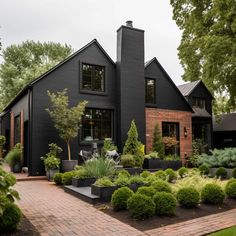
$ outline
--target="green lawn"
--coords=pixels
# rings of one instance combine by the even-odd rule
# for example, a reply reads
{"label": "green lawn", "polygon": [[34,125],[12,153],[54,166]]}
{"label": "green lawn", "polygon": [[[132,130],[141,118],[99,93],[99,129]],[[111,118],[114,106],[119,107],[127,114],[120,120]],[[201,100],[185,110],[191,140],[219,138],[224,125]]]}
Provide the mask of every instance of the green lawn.
{"label": "green lawn", "polygon": [[209,235],[207,236],[235,236],[236,234],[236,226],[233,226],[235,227],[228,228],[217,232]]}

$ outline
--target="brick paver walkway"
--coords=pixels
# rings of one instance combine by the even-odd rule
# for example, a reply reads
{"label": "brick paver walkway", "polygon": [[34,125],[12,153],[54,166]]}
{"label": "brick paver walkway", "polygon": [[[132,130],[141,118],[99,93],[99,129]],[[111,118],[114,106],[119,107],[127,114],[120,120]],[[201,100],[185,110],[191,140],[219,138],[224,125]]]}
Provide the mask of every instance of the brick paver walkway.
{"label": "brick paver walkway", "polygon": [[217,214],[204,217],[184,222],[142,232],[111,217],[96,209],[92,206],[66,193],[62,189],[47,181],[29,181],[25,182],[18,182],[16,187],[20,194],[21,198],[19,204],[25,215],[38,230],[43,235],[66,235],[70,236],[74,235],[85,236],[122,236],[134,236],[144,235],[155,236],[168,236],[177,235],[179,236],[202,235],[235,225],[236,225],[236,209]]}

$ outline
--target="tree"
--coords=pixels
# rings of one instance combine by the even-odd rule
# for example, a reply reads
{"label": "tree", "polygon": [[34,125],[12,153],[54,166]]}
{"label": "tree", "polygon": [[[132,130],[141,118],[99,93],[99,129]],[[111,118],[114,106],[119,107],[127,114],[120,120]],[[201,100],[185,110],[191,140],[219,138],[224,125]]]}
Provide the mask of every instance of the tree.
{"label": "tree", "polygon": [[[236,5],[235,0],[203,0],[199,1],[195,0],[169,0],[173,8],[173,18],[178,26],[182,31],[182,37],[180,45],[178,48],[180,61],[184,69],[183,79],[186,81],[193,81],[201,79],[206,85],[215,97],[222,96],[226,97],[225,107],[226,111],[235,110],[236,106]],[[222,106],[216,106],[216,110],[220,110]]]}
{"label": "tree", "polygon": [[12,45],[8,47],[2,52],[3,56],[3,62],[0,66],[0,110],[10,102],[12,98],[14,98],[24,86],[63,60],[67,57],[72,53],[72,48],[67,45],[62,45],[58,43],[49,42],[47,43],[43,43],[31,41],[26,41],[21,44],[17,45]]}
{"label": "tree", "polygon": [[79,102],[76,106],[69,108],[69,99],[67,93],[67,89],[65,89],[61,92],[53,93],[49,91],[48,92],[48,96],[50,97],[51,103],[52,103],[51,108],[46,109],[52,119],[54,123],[54,127],[58,130],[60,138],[61,138],[66,142],[68,151],[68,160],[71,160],[71,156],[70,141],[74,138],[78,136],[78,133],[80,128],[82,116],[83,116],[85,108],[87,101],[83,101]]}
{"label": "tree", "polygon": [[163,142],[161,133],[159,128],[158,124],[158,122],[155,126],[153,134],[153,151],[158,152],[159,156],[162,158],[164,158],[164,144]]}

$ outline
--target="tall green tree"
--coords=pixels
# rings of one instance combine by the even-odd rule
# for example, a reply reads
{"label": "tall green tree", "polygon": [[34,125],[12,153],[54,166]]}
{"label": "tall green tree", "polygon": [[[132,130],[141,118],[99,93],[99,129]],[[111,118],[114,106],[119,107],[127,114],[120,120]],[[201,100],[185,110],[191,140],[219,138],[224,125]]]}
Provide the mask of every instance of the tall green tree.
{"label": "tall green tree", "polygon": [[164,158],[164,144],[163,142],[161,133],[159,128],[158,124],[158,122],[155,126],[153,134],[153,151],[158,152],[159,156],[162,158]]}
{"label": "tall green tree", "polygon": [[67,93],[67,89],[65,89],[61,92],[54,93],[49,91],[48,92],[48,96],[50,97],[51,103],[51,107],[45,110],[49,113],[49,114],[54,123],[54,126],[58,131],[60,138],[64,140],[66,142],[68,151],[68,160],[71,160],[71,152],[70,143],[72,139],[78,136],[78,133],[80,128],[82,116],[83,116],[85,108],[87,101],[83,101],[79,102],[76,106],[72,107],[69,107],[69,99]]}
{"label": "tall green tree", "polygon": [[215,96],[216,98],[216,110],[221,111],[221,106],[217,106],[217,97],[225,97],[225,103],[224,110],[230,111],[236,109],[236,0],[169,0],[173,8],[173,18],[178,26],[182,31],[182,37],[180,45],[178,48],[180,61],[184,69],[183,79],[186,81],[193,81],[201,79]]}
{"label": "tall green tree", "polygon": [[43,43],[31,41],[26,41],[21,44],[17,45],[12,45],[8,47],[2,52],[3,56],[3,62],[0,66],[0,110],[11,101],[11,99],[15,97],[24,86],[69,56],[72,52],[72,48],[70,46],[52,42]]}

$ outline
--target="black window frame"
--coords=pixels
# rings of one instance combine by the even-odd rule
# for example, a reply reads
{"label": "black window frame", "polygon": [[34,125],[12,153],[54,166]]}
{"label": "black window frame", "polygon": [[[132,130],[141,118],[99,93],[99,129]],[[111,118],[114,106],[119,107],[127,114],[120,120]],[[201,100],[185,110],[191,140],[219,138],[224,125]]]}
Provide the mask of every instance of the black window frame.
{"label": "black window frame", "polygon": [[[201,97],[193,97],[192,100],[192,107],[195,108],[206,109],[206,99]],[[200,104],[202,101],[204,106],[202,107],[201,108]]]}
{"label": "black window frame", "polygon": [[21,117],[22,116],[18,115],[14,117],[14,143],[16,146],[16,144],[21,142]]}
{"label": "black window frame", "polygon": [[[87,144],[95,142],[100,143],[104,143],[102,142],[106,139],[105,138],[110,138],[114,141],[115,141],[114,138],[114,109],[104,108],[87,107],[84,109],[89,110],[96,110],[109,111],[110,113],[110,129],[111,137],[105,137],[104,139],[97,139],[85,140],[83,136],[83,123],[84,115],[82,118],[80,132],[80,143],[82,144],[86,144],[87,142]],[[92,119],[93,121],[93,118]]]}
{"label": "black window frame", "polygon": [[[145,80],[145,103],[146,105],[155,106],[156,104],[156,79],[152,78],[150,78],[146,77]],[[154,91],[153,102],[147,102],[147,88],[148,80],[150,80],[154,82],[154,86],[152,87],[154,87]]]}
{"label": "black window frame", "polygon": [[[79,63],[80,69],[80,78],[79,89],[80,93],[94,94],[97,95],[107,95],[107,86],[106,71],[106,67],[105,65],[89,63],[90,62],[84,62],[84,61]],[[95,67],[99,67],[103,68],[104,72],[103,81],[103,85],[104,89],[102,91],[90,89],[87,89],[83,88],[83,65],[93,66],[93,70],[92,72],[94,76],[95,72]],[[92,81],[93,84],[95,80],[95,78],[93,75],[91,79]]]}

